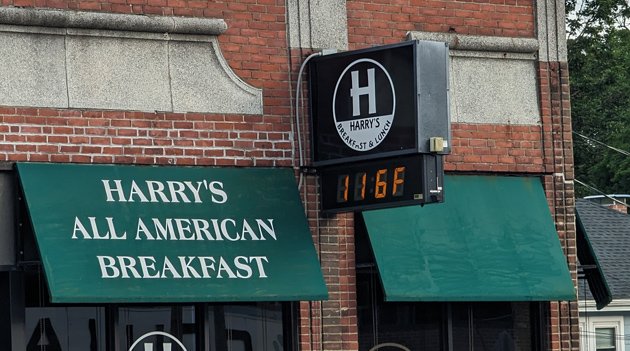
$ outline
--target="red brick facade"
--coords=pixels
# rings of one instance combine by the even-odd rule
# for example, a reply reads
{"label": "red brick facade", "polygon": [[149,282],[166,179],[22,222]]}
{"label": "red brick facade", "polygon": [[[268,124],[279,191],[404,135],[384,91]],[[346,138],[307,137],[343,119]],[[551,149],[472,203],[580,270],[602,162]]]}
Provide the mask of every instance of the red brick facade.
{"label": "red brick facade", "polygon": [[270,166],[285,167],[291,165],[291,144],[287,133],[290,129],[287,116],[211,115],[195,113],[155,113],[120,111],[104,111],[1,107],[0,112],[1,151],[0,160],[7,161],[139,164],[243,166]]}
{"label": "red brick facade", "polygon": [[[568,66],[566,62],[556,62],[544,63],[540,62],[539,75],[543,131],[542,135],[545,171],[545,188],[560,240],[566,255],[573,280],[577,282],[577,259],[575,217],[575,198],[573,182],[573,153],[571,133]],[[577,300],[572,302],[551,302],[551,345],[553,350],[579,350],[579,325]]]}
{"label": "red brick facade", "polygon": [[535,32],[534,9],[532,1],[503,0],[457,1],[388,0],[383,1],[348,1],[348,27],[350,48],[361,48],[366,46],[387,44],[400,41],[408,31],[451,32],[460,34],[523,37],[533,37]]}
{"label": "red brick facade", "polygon": [[[108,1],[28,0],[0,0],[3,6],[50,8],[137,14],[224,18],[229,29],[218,37],[222,53],[235,73],[248,83],[263,90],[264,115],[236,115],[123,111],[104,111],[0,106],[0,161],[8,161],[136,164],[291,167],[296,158],[291,137],[296,76],[299,65],[310,51],[288,48],[285,0],[247,0],[213,1],[183,0],[112,0]],[[576,255],[571,132],[567,66],[565,62],[539,62],[538,72],[541,121],[539,125],[514,125],[453,123],[452,128],[452,154],[446,158],[445,171],[544,175],[547,196],[568,261],[570,270],[576,280]],[[532,38],[536,36],[535,5],[532,0],[361,0],[348,0],[347,11],[349,50],[404,41],[407,31],[448,32],[463,34]],[[354,222],[352,213],[323,218],[318,211],[317,178],[307,174],[302,193],[330,296],[329,301],[300,303],[300,350],[357,350],[358,342],[354,256]],[[551,350],[578,350],[578,316],[576,302],[551,303]]]}

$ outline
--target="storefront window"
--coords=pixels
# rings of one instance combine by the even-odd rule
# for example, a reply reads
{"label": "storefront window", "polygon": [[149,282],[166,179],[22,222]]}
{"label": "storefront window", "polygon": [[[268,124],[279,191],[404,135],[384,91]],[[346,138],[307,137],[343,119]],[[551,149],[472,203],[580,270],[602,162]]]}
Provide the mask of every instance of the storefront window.
{"label": "storefront window", "polygon": [[105,326],[104,309],[97,307],[32,307],[25,310],[25,325],[26,351],[97,351],[104,350],[105,340]]}
{"label": "storefront window", "polygon": [[[256,303],[258,304],[214,305],[207,305],[207,319],[205,323],[196,316],[196,306],[131,306],[109,307],[117,312],[108,317],[105,311],[107,307],[27,307],[26,312],[26,351],[147,351],[185,350],[190,351],[275,351],[288,350],[292,347],[287,341],[287,333],[291,332],[286,317],[286,310],[288,305],[280,303]],[[108,336],[107,322],[116,326]],[[107,339],[116,340],[115,346],[107,346]],[[206,337],[207,345],[198,341]],[[206,325],[205,332],[201,326]]]}
{"label": "storefront window", "polygon": [[461,350],[476,351],[528,351],[540,349],[534,345],[535,331],[531,312],[538,304],[525,302],[477,302],[473,303],[427,302],[384,302],[377,278],[376,274],[358,272],[357,277],[359,336],[359,350],[364,351],[372,350],[376,347],[378,351],[401,350],[457,351]]}
{"label": "storefront window", "polygon": [[[287,302],[234,303],[182,305],[151,304],[133,305],[102,304],[94,305],[51,304],[41,266],[34,264],[20,274],[20,289],[24,292],[23,301],[19,298],[15,303],[24,306],[24,340],[12,341],[8,349],[32,351],[239,351],[278,351],[295,349],[297,330],[294,309],[297,305]],[[2,287],[4,296],[11,296],[8,285]],[[8,319],[2,323],[10,325],[13,321]]]}

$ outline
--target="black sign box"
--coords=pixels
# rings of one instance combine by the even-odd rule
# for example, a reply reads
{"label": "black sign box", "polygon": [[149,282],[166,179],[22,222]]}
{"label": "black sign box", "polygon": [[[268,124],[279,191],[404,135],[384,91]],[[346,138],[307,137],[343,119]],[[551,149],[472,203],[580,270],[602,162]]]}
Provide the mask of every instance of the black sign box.
{"label": "black sign box", "polygon": [[448,46],[443,42],[411,41],[397,44],[317,57],[310,63],[310,96],[313,161],[315,167],[355,161],[381,158],[400,155],[430,152],[429,140],[433,137],[442,138],[445,147],[437,153],[444,154],[450,152],[450,122],[448,100]]}

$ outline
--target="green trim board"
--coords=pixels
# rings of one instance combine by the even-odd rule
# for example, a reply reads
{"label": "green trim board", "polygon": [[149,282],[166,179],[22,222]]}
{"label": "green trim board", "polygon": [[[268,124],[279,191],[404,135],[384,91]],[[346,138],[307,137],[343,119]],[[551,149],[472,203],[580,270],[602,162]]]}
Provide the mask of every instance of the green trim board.
{"label": "green trim board", "polygon": [[292,170],[273,168],[217,168],[21,163],[16,166],[53,302],[73,303],[186,302],[323,300],[327,298],[327,292]]}
{"label": "green trim board", "polygon": [[413,206],[362,212],[387,301],[541,301],[572,300],[576,298],[575,289],[560,244],[542,186],[538,178],[523,177],[447,175],[445,179],[445,203]]}

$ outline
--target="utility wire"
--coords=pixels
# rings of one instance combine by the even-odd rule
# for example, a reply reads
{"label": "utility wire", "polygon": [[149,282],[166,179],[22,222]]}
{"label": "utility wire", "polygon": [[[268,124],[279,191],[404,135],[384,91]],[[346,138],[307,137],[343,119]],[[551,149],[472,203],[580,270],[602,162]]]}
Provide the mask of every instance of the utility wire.
{"label": "utility wire", "polygon": [[617,152],[622,154],[626,156],[630,156],[630,152],[609,145],[597,140],[591,138],[577,132],[573,131],[573,134],[575,134],[587,140],[601,145]]}
{"label": "utility wire", "polygon": [[[580,334],[581,335],[585,336],[586,338],[600,336],[608,337],[610,334],[594,331],[581,331]],[[630,340],[630,336],[623,334],[615,334],[613,338],[616,340],[626,340],[624,341]],[[601,327],[604,329],[613,328],[612,326],[610,327]]]}
{"label": "utility wire", "polygon": [[[586,136],[577,132],[573,131],[572,133],[579,136],[584,139],[588,141],[596,143],[626,156],[630,156],[630,152],[625,150],[614,147],[602,142]],[[616,199],[610,196],[604,192],[598,189],[591,185],[584,183],[577,179],[574,179],[575,182],[592,190],[617,203],[630,208],[630,205]]]}
{"label": "utility wire", "polygon": [[590,189],[611,200],[616,203],[624,206],[630,208],[630,204],[627,204],[615,198],[610,196],[604,192],[596,188],[577,179],[574,179],[575,182]]}
{"label": "utility wire", "polygon": [[308,62],[313,58],[322,55],[322,52],[317,52],[309,55],[301,64],[297,78],[296,88],[295,103],[295,112],[296,130],[297,134],[296,136],[298,143],[298,153],[299,163],[298,165],[300,170],[299,173],[298,189],[301,189],[303,182],[303,174],[301,169],[304,165],[304,159],[302,143],[302,134],[301,136],[302,123],[300,119],[300,109],[303,107],[301,103],[303,102],[301,91],[302,86],[302,76]]}

